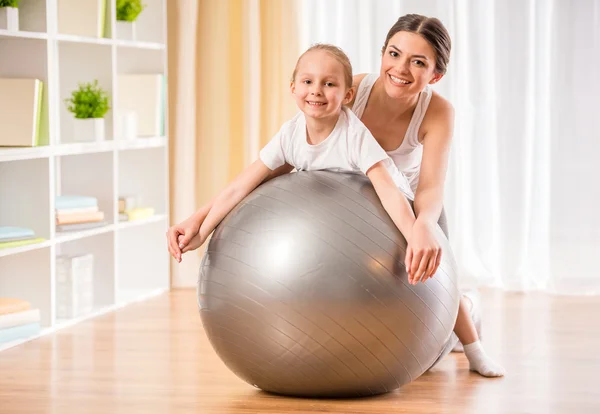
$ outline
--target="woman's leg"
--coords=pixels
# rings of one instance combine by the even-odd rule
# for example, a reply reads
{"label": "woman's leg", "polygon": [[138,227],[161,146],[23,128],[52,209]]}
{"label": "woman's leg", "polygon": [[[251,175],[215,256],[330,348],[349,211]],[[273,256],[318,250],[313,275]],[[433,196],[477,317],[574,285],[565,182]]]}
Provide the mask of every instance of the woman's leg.
{"label": "woman's leg", "polygon": [[[471,294],[467,293],[462,295],[458,311],[457,319],[455,324],[454,331],[444,347],[441,353],[430,368],[434,366],[459,344],[464,344],[464,352],[469,361],[470,369],[479,373],[484,376],[493,377],[504,375],[504,369],[493,361],[484,351],[479,341],[478,324],[480,327],[480,319],[477,313],[478,307],[474,300],[476,300]],[[446,215],[443,209],[438,223],[448,239],[449,234]],[[475,321],[479,322],[477,325]]]}

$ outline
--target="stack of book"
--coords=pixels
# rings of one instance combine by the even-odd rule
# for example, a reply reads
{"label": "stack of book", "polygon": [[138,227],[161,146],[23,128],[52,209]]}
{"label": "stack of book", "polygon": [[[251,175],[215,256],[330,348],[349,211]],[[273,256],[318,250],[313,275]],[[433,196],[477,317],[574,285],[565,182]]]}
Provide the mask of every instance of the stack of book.
{"label": "stack of book", "polygon": [[39,334],[40,330],[40,314],[39,309],[33,309],[29,302],[15,298],[6,298],[0,297],[0,344],[27,338]]}
{"label": "stack of book", "polygon": [[56,197],[56,229],[58,232],[79,231],[103,226],[107,224],[104,218],[104,212],[100,211],[95,197],[66,195]]}
{"label": "stack of book", "polygon": [[132,221],[146,219],[153,216],[155,211],[153,207],[148,207],[138,206],[138,202],[136,197],[128,196],[124,196],[119,198],[119,221]]}
{"label": "stack of book", "polygon": [[4,226],[0,226],[0,249],[7,248],[17,247],[25,245],[43,242],[45,239],[37,236],[33,230],[29,228],[15,227]]}

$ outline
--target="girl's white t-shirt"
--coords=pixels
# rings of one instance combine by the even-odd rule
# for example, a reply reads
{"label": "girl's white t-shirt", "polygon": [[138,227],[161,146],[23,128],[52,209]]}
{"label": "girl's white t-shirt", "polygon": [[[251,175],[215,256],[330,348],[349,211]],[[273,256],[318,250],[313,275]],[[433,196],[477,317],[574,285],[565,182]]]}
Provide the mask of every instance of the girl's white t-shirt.
{"label": "girl's white t-shirt", "polygon": [[406,178],[398,169],[392,160],[364,125],[351,110],[343,107],[335,127],[327,138],[317,145],[308,144],[307,137],[305,115],[301,112],[285,123],[278,132],[260,152],[260,159],[269,169],[273,170],[287,163],[300,171],[323,170],[341,172],[366,174],[369,169],[378,162],[383,161],[386,168],[397,186],[410,200],[414,200],[414,194]]}

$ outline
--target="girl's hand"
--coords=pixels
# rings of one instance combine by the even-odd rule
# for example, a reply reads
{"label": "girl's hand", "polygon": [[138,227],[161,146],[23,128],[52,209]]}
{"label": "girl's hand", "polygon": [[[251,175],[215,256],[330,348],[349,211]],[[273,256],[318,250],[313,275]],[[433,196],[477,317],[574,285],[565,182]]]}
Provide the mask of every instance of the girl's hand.
{"label": "girl's hand", "polygon": [[442,253],[441,247],[436,236],[434,224],[417,219],[414,223],[407,249],[405,264],[408,274],[409,283],[416,284],[420,281],[423,282],[434,275],[441,261]]}
{"label": "girl's hand", "polygon": [[[183,252],[193,250],[190,248],[186,249],[190,241],[198,235],[201,223],[195,215],[193,215],[179,224],[170,227],[166,233],[169,253],[179,262],[181,262],[181,256]],[[199,245],[195,247],[196,249]]]}

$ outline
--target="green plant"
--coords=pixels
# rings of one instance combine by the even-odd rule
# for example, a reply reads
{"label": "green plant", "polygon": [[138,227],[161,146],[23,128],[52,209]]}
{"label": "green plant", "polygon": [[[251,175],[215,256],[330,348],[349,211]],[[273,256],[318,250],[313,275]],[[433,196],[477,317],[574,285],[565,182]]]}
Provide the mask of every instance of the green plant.
{"label": "green plant", "polygon": [[18,4],[20,0],[0,0],[0,8],[9,7],[18,8]]}
{"label": "green plant", "polygon": [[141,0],[117,0],[116,8],[117,20],[121,21],[134,22],[146,6],[142,4]]}
{"label": "green plant", "polygon": [[83,83],[79,83],[79,88],[73,91],[71,97],[65,100],[67,102],[69,111],[75,114],[75,118],[83,119],[92,118],[103,118],[107,111],[110,109],[107,94],[98,84],[97,79],[93,82]]}

